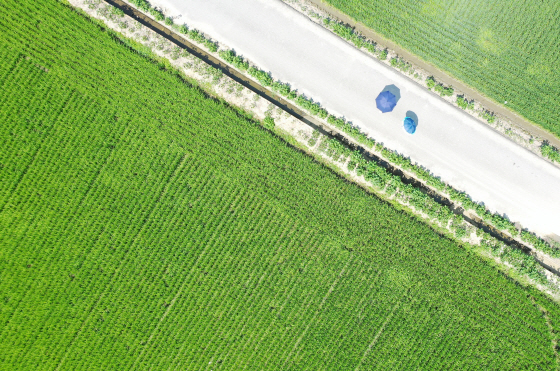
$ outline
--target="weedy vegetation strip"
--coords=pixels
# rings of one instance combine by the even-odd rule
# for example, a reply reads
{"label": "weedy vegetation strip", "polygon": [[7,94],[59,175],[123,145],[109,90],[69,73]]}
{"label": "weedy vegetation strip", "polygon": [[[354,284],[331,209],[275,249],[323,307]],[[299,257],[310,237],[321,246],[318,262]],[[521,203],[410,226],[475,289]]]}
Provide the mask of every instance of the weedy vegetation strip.
{"label": "weedy vegetation strip", "polygon": [[[278,369],[391,367],[444,369],[469,367],[491,369],[531,368],[552,369],[557,367],[549,325],[559,331],[560,308],[541,293],[513,281],[464,247],[434,232],[429,226],[369,194],[290,146],[239,111],[186,83],[180,74],[134,50],[112,32],[64,4],[49,0],[1,2],[0,38],[0,164],[0,256],[2,308],[0,315],[0,359],[6,369],[186,369],[212,367],[216,369],[267,368]],[[546,308],[549,323],[539,308]]]}

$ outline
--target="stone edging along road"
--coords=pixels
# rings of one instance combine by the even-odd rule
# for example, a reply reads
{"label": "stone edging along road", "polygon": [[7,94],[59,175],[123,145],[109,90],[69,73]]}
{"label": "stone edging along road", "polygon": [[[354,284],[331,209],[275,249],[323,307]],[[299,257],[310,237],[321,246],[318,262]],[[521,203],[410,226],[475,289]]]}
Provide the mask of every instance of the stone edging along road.
{"label": "stone edging along road", "polygon": [[452,86],[462,93],[478,102],[485,108],[505,118],[536,137],[539,137],[547,141],[556,148],[560,148],[560,139],[554,135],[532,122],[508,108],[496,102],[470,86],[450,75],[442,71],[432,64],[405,49],[401,46],[379,34],[375,31],[321,0],[305,0],[311,3],[320,10],[330,15],[332,19],[349,26],[358,31],[366,37],[394,51],[406,60],[426,71],[435,77],[436,81]]}
{"label": "stone edging along road", "polygon": [[473,217],[456,205],[451,200],[427,187],[420,180],[403,173],[400,169],[346,137],[338,131],[328,127],[293,104],[265,88],[199,47],[128,4],[120,0],[103,0],[109,4],[120,9],[126,14],[148,28],[215,68],[219,69],[227,76],[265,99],[297,119],[328,137],[337,139],[350,149],[360,151],[366,160],[376,162],[390,173],[401,178],[403,183],[411,185],[432,197],[439,204],[447,207],[454,213],[462,216],[467,223],[488,233],[493,237],[513,247],[521,250],[528,254],[533,255],[538,263],[546,269],[555,274],[560,276],[560,266],[554,266],[537,257],[535,250],[529,246],[518,241],[483,221],[477,217]]}

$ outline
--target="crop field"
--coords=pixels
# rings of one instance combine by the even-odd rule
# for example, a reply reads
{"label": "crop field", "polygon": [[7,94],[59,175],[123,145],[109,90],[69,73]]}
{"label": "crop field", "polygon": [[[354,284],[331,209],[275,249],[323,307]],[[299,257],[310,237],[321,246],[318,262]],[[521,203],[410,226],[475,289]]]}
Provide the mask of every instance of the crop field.
{"label": "crop field", "polygon": [[536,1],[514,0],[486,1],[456,0],[389,1],[346,0],[326,0],[326,2],[443,70],[463,81],[500,103],[507,101],[507,106],[560,137],[560,98],[558,94],[560,90],[560,25],[557,21],[560,17],[560,2],[553,0]]}
{"label": "crop field", "polygon": [[420,221],[341,178],[232,107],[210,97],[159,62],[134,51],[128,43],[61,2],[46,0],[1,1],[0,7],[0,153],[0,369],[97,369],[101,370],[174,369],[187,370],[290,369],[556,369],[557,357],[553,345],[560,327],[560,308],[537,291],[517,284],[463,246],[441,236]]}

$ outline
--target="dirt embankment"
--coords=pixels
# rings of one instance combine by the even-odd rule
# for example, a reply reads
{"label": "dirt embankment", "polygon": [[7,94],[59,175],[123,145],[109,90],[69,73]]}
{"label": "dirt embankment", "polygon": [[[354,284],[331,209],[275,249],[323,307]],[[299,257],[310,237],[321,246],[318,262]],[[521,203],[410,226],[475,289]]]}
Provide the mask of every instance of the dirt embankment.
{"label": "dirt embankment", "polygon": [[452,85],[458,91],[475,100],[488,110],[492,111],[510,121],[524,130],[535,136],[547,141],[556,148],[560,148],[560,139],[551,133],[499,103],[491,99],[467,84],[442,71],[432,64],[418,57],[397,44],[357,21],[321,0],[306,0],[322,11],[329,14],[335,19],[354,28],[368,38],[392,50],[409,62],[428,72],[435,77],[437,81],[444,83],[446,85]]}

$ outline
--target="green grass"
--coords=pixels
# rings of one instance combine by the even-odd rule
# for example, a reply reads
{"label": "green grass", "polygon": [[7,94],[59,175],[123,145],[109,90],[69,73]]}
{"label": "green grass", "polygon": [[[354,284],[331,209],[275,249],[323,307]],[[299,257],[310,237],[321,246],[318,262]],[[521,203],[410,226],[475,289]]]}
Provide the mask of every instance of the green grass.
{"label": "green grass", "polygon": [[471,252],[434,232],[425,224],[347,182],[234,109],[185,83],[179,76],[129,48],[104,29],[55,0],[1,2],[0,43],[0,369],[215,369],[555,369],[551,330],[533,300],[547,309],[554,328],[560,327],[560,309],[540,293],[516,284]]}
{"label": "green grass", "polygon": [[560,2],[553,0],[540,1],[506,0],[488,2],[481,0],[432,0],[410,1],[326,0],[330,4],[417,55],[475,88],[499,103],[507,102],[507,106],[560,137],[560,99],[558,93],[560,89],[560,22]]}

